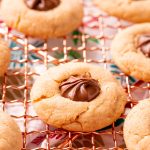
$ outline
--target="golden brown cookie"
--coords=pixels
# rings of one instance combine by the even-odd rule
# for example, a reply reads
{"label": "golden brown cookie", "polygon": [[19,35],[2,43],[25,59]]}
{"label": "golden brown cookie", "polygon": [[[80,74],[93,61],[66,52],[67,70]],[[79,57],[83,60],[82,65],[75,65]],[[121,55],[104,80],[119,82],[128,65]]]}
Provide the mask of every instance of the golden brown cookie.
{"label": "golden brown cookie", "polygon": [[124,126],[124,138],[128,149],[131,150],[150,150],[150,99],[147,99],[142,101],[133,108],[129,113],[125,121]]}
{"label": "golden brown cookie", "polygon": [[19,128],[14,120],[7,114],[1,111],[0,112],[0,150],[21,150],[22,146],[22,135]]}
{"label": "golden brown cookie", "polygon": [[123,113],[126,102],[126,95],[123,89],[117,81],[115,80],[110,72],[98,66],[90,64],[77,62],[79,63],[69,63],[58,65],[60,66],[50,68],[47,72],[40,76],[35,82],[31,91],[31,98],[33,102],[34,107],[39,117],[47,123],[56,127],[61,128],[68,130],[75,131],[84,131],[84,132],[97,130],[107,126],[114,122],[119,116]]}
{"label": "golden brown cookie", "polygon": [[1,39],[0,40],[0,76],[3,76],[6,71],[10,61],[10,51],[8,47],[8,44],[4,41]]}
{"label": "golden brown cookie", "polygon": [[133,22],[140,22],[138,23],[145,22],[150,22],[150,11],[149,7],[150,5],[150,1],[148,0],[93,0],[96,5],[101,9],[109,14],[113,16]]}
{"label": "golden brown cookie", "polygon": [[150,82],[150,23],[143,23],[145,24],[140,24],[132,26],[118,33],[112,43],[112,54],[114,62],[118,65],[120,69],[128,75],[130,75],[135,77],[138,79],[145,81]]}
{"label": "golden brown cookie", "polygon": [[63,36],[67,34],[77,28],[80,24],[82,20],[83,15],[83,11],[82,0],[49,0],[51,1],[45,0],[41,1],[37,0],[5,0],[0,3],[2,4],[1,5],[0,12],[3,18],[7,25],[29,36],[42,38],[47,39],[47,38]]}

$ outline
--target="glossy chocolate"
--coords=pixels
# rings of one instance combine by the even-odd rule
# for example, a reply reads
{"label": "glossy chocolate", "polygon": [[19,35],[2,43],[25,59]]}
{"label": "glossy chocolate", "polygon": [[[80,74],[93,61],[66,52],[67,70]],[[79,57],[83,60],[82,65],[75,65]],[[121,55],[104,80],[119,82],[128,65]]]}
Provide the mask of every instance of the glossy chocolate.
{"label": "glossy chocolate", "polygon": [[60,0],[24,0],[26,5],[31,9],[42,11],[45,11],[50,10],[56,7],[60,4]]}
{"label": "glossy chocolate", "polygon": [[146,35],[141,35],[138,39],[138,46],[143,54],[148,57],[150,57],[150,34],[144,34]]}
{"label": "glossy chocolate", "polygon": [[100,88],[97,80],[90,78],[92,77],[80,76],[70,76],[70,78],[61,83],[59,87],[60,88],[60,92],[63,97],[68,98],[74,101],[83,101],[87,102],[91,101],[95,98],[100,94]]}

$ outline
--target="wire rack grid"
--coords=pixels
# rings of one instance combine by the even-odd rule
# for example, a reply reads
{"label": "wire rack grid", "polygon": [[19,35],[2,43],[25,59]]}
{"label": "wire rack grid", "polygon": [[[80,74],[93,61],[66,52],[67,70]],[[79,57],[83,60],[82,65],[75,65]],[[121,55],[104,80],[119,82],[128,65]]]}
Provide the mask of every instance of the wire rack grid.
{"label": "wire rack grid", "polygon": [[[91,13],[93,8],[92,3],[89,1],[84,4],[87,9],[85,15],[86,21],[83,22],[80,28],[81,34],[75,35],[71,35],[61,38],[61,44],[51,47],[48,46],[49,41],[44,41],[43,47],[37,47],[31,43],[29,38],[23,35],[14,33],[2,22],[0,24],[0,33],[6,41],[12,41],[18,44],[11,49],[12,52],[22,52],[22,59],[12,59],[10,62],[23,65],[21,69],[9,69],[2,80],[1,88],[2,94],[2,98],[0,101],[2,104],[2,109],[5,111],[8,104],[11,103],[23,103],[24,110],[24,114],[19,116],[10,115],[16,119],[23,119],[23,124],[24,128],[23,135],[23,141],[22,150],[38,150],[63,149],[70,150],[74,149],[85,150],[104,150],[108,149],[111,150],[115,149],[120,150],[127,149],[124,147],[120,147],[118,144],[118,135],[123,136],[122,130],[116,130],[115,122],[113,123],[110,130],[104,130],[97,132],[98,131],[88,133],[78,132],[69,132],[61,130],[53,131],[50,130],[49,125],[45,125],[45,130],[41,131],[34,130],[29,132],[28,129],[28,119],[38,119],[38,117],[28,113],[28,109],[31,102],[29,98],[30,91],[33,82],[31,78],[35,76],[39,75],[32,67],[37,64],[41,64],[48,68],[49,64],[59,65],[58,64],[70,61],[68,57],[68,51],[73,50],[79,52],[82,56],[82,58],[73,61],[83,61],[89,63],[96,63],[104,66],[104,68],[109,69],[109,67],[113,62],[110,56],[110,45],[106,43],[111,41],[115,35],[118,31],[127,27],[129,25],[124,25],[121,21],[116,19],[116,23],[106,23],[106,20],[110,20],[113,18],[98,11],[98,13]],[[150,97],[150,83],[144,83],[141,81],[137,81],[130,85],[130,78],[121,72],[117,73],[115,71],[114,76],[119,77],[123,86],[128,94],[128,98],[127,107],[133,108],[132,107],[139,102],[132,94],[133,91],[137,89],[143,92],[148,92],[148,97]],[[27,143],[28,135],[40,134],[39,133],[46,135],[47,144],[46,148],[27,148]],[[96,145],[95,140],[95,136],[108,135],[113,139],[113,146],[107,148],[100,145]],[[83,146],[78,148],[74,146],[73,142],[82,135],[85,136],[90,135],[91,142],[90,147]],[[60,143],[56,146],[52,147],[50,143],[50,138],[54,133],[59,135],[60,134],[67,134],[67,138]],[[8,100],[7,93],[9,89],[13,89],[17,91],[23,90],[23,95],[20,96],[20,98]],[[13,84],[7,84],[10,77],[14,77],[20,75],[23,79],[23,85]],[[80,44],[76,46],[72,46],[68,45],[68,39],[80,39]],[[51,54],[56,51],[60,51],[64,53],[63,59],[58,59]],[[98,29],[98,31],[95,35],[89,34],[86,32],[86,28],[94,29]],[[99,41],[99,44],[89,45],[87,41],[91,38],[93,38]],[[33,53],[39,57],[39,59],[29,59],[29,54]],[[97,54],[98,51],[100,58],[90,58],[90,53]],[[114,30],[116,31],[111,34],[105,33],[105,29]],[[127,116],[122,114],[121,118],[125,118]]]}

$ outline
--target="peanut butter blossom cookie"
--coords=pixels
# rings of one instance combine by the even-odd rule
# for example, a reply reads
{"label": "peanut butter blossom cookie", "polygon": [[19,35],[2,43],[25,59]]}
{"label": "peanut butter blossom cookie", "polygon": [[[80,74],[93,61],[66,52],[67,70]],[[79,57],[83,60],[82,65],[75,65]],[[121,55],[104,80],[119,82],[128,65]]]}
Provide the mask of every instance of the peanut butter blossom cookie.
{"label": "peanut butter blossom cookie", "polygon": [[0,112],[0,150],[21,150],[22,146],[22,135],[19,128],[14,120],[7,114],[1,111]]}
{"label": "peanut butter blossom cookie", "polygon": [[81,63],[68,63],[60,65],[56,67],[51,68],[45,73],[38,78],[34,84],[31,93],[31,98],[33,102],[34,107],[39,117],[45,122],[56,127],[61,128],[68,130],[75,131],[84,131],[84,132],[97,130],[107,126],[114,122],[119,116],[123,113],[126,102],[126,95],[123,89],[117,81],[115,80],[110,72],[100,67],[91,64]]}
{"label": "peanut butter blossom cookie", "polygon": [[3,17],[3,18],[7,25],[29,36],[42,38],[47,39],[47,38],[63,36],[67,34],[72,31],[79,26],[82,20],[83,15],[83,11],[82,0],[12,0],[3,0],[1,3],[1,7],[0,12]]}
{"label": "peanut butter blossom cookie", "polygon": [[150,23],[145,23],[143,24],[135,25],[126,29],[122,31],[117,35],[112,43],[112,54],[114,61],[120,68],[120,69],[128,75],[130,75],[135,77],[138,79],[145,81],[150,82]]}
{"label": "peanut butter blossom cookie", "polygon": [[150,150],[150,99],[147,99],[142,101],[130,111],[125,121],[124,126],[124,137],[128,150]]}
{"label": "peanut butter blossom cookie", "polygon": [[150,1],[148,0],[93,0],[96,5],[101,9],[109,14],[113,16],[133,22],[140,22],[138,23],[145,22],[150,22],[150,10],[149,5],[150,7]]}
{"label": "peanut butter blossom cookie", "polygon": [[0,76],[3,76],[6,71],[10,61],[10,51],[8,47],[8,44],[4,41],[1,39],[0,40]]}

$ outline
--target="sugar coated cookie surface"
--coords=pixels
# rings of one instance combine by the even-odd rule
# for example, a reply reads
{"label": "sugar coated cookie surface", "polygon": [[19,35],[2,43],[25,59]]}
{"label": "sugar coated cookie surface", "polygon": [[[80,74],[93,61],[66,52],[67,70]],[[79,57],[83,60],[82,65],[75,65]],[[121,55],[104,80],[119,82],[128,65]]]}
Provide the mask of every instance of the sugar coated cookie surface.
{"label": "sugar coated cookie surface", "polygon": [[119,116],[123,113],[126,102],[126,95],[123,89],[120,84],[116,81],[110,72],[104,69],[99,66],[94,65],[85,63],[75,63],[71,62],[71,63],[62,64],[56,67],[52,67],[45,73],[38,78],[34,84],[31,93],[31,97],[35,109],[40,118],[45,122],[54,126],[60,128],[73,131],[93,131],[107,126],[114,122]]}
{"label": "sugar coated cookie surface", "polygon": [[38,0],[9,0],[5,0],[1,2],[1,7],[0,12],[4,20],[8,26],[13,28],[29,36],[41,38],[45,39],[50,38],[63,36],[69,33],[78,27],[81,23],[83,15],[83,7],[82,0],[49,0],[51,1],[45,0],[40,1]]}
{"label": "sugar coated cookie surface", "polygon": [[102,10],[106,12],[110,15],[133,22],[140,22],[138,23],[146,22],[150,22],[150,11],[149,7],[150,5],[150,1],[148,0],[93,0],[96,5]]}
{"label": "sugar coated cookie surface", "polygon": [[1,111],[0,112],[0,150],[21,150],[22,146],[22,135],[19,128],[14,120],[7,114]]}
{"label": "sugar coated cookie surface", "polygon": [[150,82],[150,23],[144,23],[142,24],[134,25],[124,30],[119,32],[116,36],[112,43],[112,47],[111,45],[113,59],[116,65],[124,72],[128,75],[130,75],[138,79],[148,82]]}
{"label": "sugar coated cookie surface", "polygon": [[142,101],[133,108],[129,113],[125,121],[124,126],[124,138],[128,149],[131,150],[150,150],[150,99],[147,99]]}
{"label": "sugar coated cookie surface", "polygon": [[6,71],[10,61],[10,51],[8,47],[8,44],[4,41],[1,39],[0,40],[0,76],[3,76]]}

